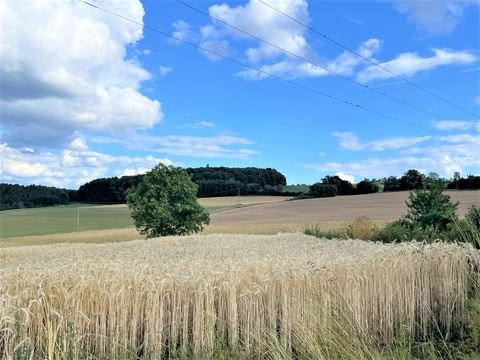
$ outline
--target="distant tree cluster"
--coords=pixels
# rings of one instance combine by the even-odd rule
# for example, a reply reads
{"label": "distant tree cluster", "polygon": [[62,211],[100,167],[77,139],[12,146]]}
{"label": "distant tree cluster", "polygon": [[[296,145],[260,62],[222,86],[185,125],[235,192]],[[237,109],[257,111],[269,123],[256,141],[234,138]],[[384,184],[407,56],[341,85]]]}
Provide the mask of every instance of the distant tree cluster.
{"label": "distant tree cluster", "polygon": [[76,190],[59,189],[59,188],[34,185],[25,186],[2,183],[0,185],[0,210],[24,208],[40,207],[58,205],[64,205],[76,200]]}
{"label": "distant tree cluster", "polygon": [[456,173],[453,179],[448,184],[447,188],[450,189],[467,190],[471,190],[480,189],[480,176],[478,176],[470,175],[465,178],[461,177],[459,173]]}
{"label": "distant tree cluster", "polygon": [[118,204],[126,202],[126,191],[130,188],[139,184],[143,180],[143,175],[138,175],[134,176],[124,176],[120,178],[116,177],[95,179],[80,186],[77,193],[77,198],[79,202],[92,203],[105,203]]}
{"label": "distant tree cluster", "polygon": [[358,183],[355,188],[353,184],[346,180],[341,179],[338,175],[330,176],[332,175],[327,175],[321,180],[323,181],[313,184],[310,188],[310,195],[315,198],[320,197],[330,197],[338,195],[349,195],[364,194],[375,193],[379,191],[379,187],[375,179],[371,180],[365,179]]}
{"label": "distant tree cluster", "polygon": [[264,169],[251,167],[245,168],[209,167],[202,167],[200,168],[186,168],[187,172],[191,175],[193,182],[198,185],[197,197],[227,196],[240,194],[244,195],[275,194],[281,193],[286,184],[286,180],[285,176],[276,170],[271,168]]}
{"label": "distant tree cluster", "polygon": [[[241,195],[277,194],[282,192],[282,188],[286,185],[286,177],[274,169],[246,168],[203,167],[201,168],[187,168],[186,171],[191,177],[193,182],[197,184],[198,188],[197,197],[203,197],[222,196],[237,195],[239,191]],[[137,175],[135,176],[128,176],[96,179],[81,186],[78,191],[78,199],[81,202],[94,203],[126,203],[126,191],[130,188],[138,185],[143,179],[144,175]]]}
{"label": "distant tree cluster", "polygon": [[450,189],[467,190],[471,190],[480,189],[480,176],[469,175],[465,178],[460,177],[460,173],[456,172],[451,180],[444,179],[434,172],[430,172],[427,176],[414,169],[410,169],[404,173],[404,175],[398,178],[394,176],[391,176],[383,179],[384,185],[384,191],[388,192],[393,191],[403,191],[421,189],[432,189],[438,187],[442,187]]}

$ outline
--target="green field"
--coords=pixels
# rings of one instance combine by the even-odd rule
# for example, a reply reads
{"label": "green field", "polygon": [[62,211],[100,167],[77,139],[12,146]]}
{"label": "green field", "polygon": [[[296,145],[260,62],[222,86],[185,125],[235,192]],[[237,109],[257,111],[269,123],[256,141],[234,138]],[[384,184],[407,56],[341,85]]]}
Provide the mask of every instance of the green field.
{"label": "green field", "polygon": [[76,232],[77,231],[126,228],[134,226],[133,224],[129,209],[124,206],[82,206],[71,205],[41,208],[9,210],[0,212],[0,238],[36,235]]}
{"label": "green field", "polygon": [[[134,224],[127,205],[74,205],[37,208],[0,211],[0,238],[6,238],[39,235],[66,233],[94,230],[120,229],[133,228]],[[199,203],[210,213],[239,207],[272,202],[281,202],[289,197],[259,196],[243,196],[239,197],[227,197],[205,198],[199,199]]]}

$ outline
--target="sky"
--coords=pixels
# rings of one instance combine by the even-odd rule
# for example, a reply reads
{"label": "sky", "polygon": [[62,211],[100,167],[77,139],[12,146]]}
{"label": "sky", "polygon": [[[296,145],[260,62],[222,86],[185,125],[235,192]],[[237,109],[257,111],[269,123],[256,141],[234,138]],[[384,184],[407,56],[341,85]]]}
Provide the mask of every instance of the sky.
{"label": "sky", "polygon": [[10,1],[0,2],[0,86],[0,130],[1,182],[46,185],[74,189],[95,178],[140,174],[160,163],[185,167],[211,166],[272,167],[285,174],[288,184],[313,183],[333,173],[352,182],[393,175],[398,176],[412,168],[450,178],[456,170],[463,175],[480,174],[480,20],[480,1],[328,1],[284,0],[203,1],[183,0],[188,6],[176,1],[89,0],[96,8],[76,0]]}

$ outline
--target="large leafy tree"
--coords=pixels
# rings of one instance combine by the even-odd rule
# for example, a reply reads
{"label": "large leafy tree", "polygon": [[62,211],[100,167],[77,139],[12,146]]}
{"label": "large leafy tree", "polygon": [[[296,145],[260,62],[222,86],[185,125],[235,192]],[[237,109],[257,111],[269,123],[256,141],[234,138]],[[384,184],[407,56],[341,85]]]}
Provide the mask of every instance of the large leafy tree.
{"label": "large leafy tree", "polygon": [[203,225],[209,223],[209,215],[199,204],[196,199],[197,185],[193,183],[188,173],[181,168],[159,164],[146,174],[137,186],[130,189],[127,194],[127,202],[132,211],[132,215],[135,225],[141,234],[145,234],[147,238],[172,235],[185,235],[203,230]]}

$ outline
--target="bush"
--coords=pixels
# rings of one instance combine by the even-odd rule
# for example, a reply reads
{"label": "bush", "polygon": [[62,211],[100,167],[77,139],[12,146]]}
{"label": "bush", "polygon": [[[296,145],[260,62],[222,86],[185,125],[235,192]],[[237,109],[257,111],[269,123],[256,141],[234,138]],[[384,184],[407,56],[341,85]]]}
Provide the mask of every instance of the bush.
{"label": "bush", "polygon": [[403,219],[400,219],[388,224],[382,229],[377,232],[374,238],[375,241],[380,241],[385,243],[418,241],[432,242],[443,237],[437,228],[433,226],[421,227],[407,222]]}
{"label": "bush", "polygon": [[332,197],[337,195],[337,186],[330,184],[316,183],[310,186],[310,192],[312,196],[316,198],[325,197]]}
{"label": "bush", "polygon": [[407,241],[411,241],[411,231],[407,224],[405,224],[403,220],[397,220],[387,224],[384,228],[383,228],[378,231],[374,239],[374,240],[379,241],[386,243],[400,242]]}
{"label": "bush", "polygon": [[430,227],[434,227],[440,231],[444,231],[447,230],[449,224],[457,219],[456,212],[458,206],[458,202],[452,202],[450,196],[443,194],[443,190],[441,187],[437,187],[430,190],[417,190],[410,193],[408,201],[406,202],[408,209],[407,215],[405,217],[405,221],[409,222],[413,227],[418,226],[424,229]]}
{"label": "bush", "polygon": [[469,209],[465,216],[465,219],[468,221],[479,230],[480,230],[480,206],[476,206],[472,205]]}
{"label": "bush", "polygon": [[475,248],[480,249],[480,228],[476,227],[472,222],[466,219],[467,220],[457,220],[450,225],[449,231],[444,233],[444,240],[453,242],[457,242],[468,243],[472,244]]}
{"label": "bush", "polygon": [[321,229],[319,225],[315,224],[316,225],[307,225],[304,229],[303,233],[306,235],[310,235],[318,238],[335,239],[346,239],[346,235],[344,230],[341,229],[337,230],[325,230]]}
{"label": "bush", "polygon": [[183,235],[201,231],[204,224],[209,224],[209,214],[197,203],[196,195],[198,186],[193,183],[188,173],[183,169],[176,167],[159,164],[146,174],[138,185],[128,191],[127,198],[128,204],[131,209],[135,225],[141,234],[145,234],[147,238],[171,235]]}
{"label": "bush", "polygon": [[369,218],[364,216],[365,217],[360,217],[354,220],[354,222],[347,227],[346,232],[348,238],[355,239],[370,240],[374,240],[378,232],[378,228]]}

